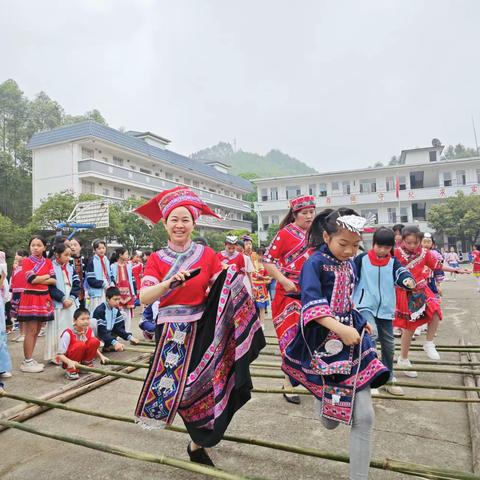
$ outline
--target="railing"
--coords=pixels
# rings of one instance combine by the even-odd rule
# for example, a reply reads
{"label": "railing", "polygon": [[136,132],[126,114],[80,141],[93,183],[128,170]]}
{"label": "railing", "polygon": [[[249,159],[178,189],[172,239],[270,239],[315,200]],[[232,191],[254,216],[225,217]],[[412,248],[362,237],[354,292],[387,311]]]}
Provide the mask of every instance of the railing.
{"label": "railing", "polygon": [[[389,203],[410,202],[414,202],[418,200],[428,200],[443,199],[455,196],[458,191],[462,191],[465,195],[472,194],[480,194],[480,186],[477,182],[464,185],[430,187],[404,190],[400,190],[398,199],[395,191],[382,191],[371,193],[352,192],[349,196],[342,193],[316,197],[316,201],[317,207],[325,207],[353,206],[359,204],[363,204],[367,205]],[[277,200],[260,201],[255,204],[255,211],[285,211],[288,207],[288,200],[284,197]]]}
{"label": "railing", "polygon": [[[80,174],[90,173],[95,174],[101,178],[109,177],[116,182],[135,183],[141,188],[155,192],[179,186],[185,186],[185,184],[165,179],[120,166],[114,165],[101,161],[93,159],[83,159],[78,162],[78,170]],[[250,203],[243,200],[220,194],[204,190],[196,187],[188,186],[207,203],[228,208],[247,213],[251,211]]]}

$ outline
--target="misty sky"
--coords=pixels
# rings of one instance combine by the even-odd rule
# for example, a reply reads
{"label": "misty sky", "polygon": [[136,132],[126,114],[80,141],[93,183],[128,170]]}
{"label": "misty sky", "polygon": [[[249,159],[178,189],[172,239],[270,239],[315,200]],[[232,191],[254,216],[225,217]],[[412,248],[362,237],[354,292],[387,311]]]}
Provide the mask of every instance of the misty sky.
{"label": "misty sky", "polygon": [[446,144],[460,142],[473,147],[472,114],[480,134],[480,1],[476,0],[349,0],[310,1],[260,0],[177,0],[173,1],[153,0],[0,0],[0,82],[14,77],[29,98],[42,89],[74,115],[98,107],[112,127],[152,131],[173,140],[171,149],[186,154],[222,141],[236,140],[238,148],[263,153],[276,147],[321,171],[369,166],[378,161],[386,162],[403,148],[429,145],[434,136]]}

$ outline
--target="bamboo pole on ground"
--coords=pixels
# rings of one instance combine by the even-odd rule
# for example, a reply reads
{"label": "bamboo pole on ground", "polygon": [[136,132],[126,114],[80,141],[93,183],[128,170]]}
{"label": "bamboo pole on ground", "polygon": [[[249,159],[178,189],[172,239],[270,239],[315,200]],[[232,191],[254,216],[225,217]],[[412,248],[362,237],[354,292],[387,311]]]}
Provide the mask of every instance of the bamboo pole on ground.
{"label": "bamboo pole on ground", "polygon": [[[435,478],[470,479],[475,478],[470,473],[441,469],[429,466],[402,462],[390,459],[380,460],[373,459],[370,464],[372,468],[395,471],[401,473],[406,473],[424,478]],[[308,456],[338,461],[345,463],[349,462],[348,456],[299,446],[276,442],[272,442],[251,437],[226,434],[222,440],[258,446]],[[103,413],[59,403],[55,403],[20,395],[5,393],[6,397],[26,402],[39,404],[48,408],[54,408],[100,418],[128,423],[135,423],[134,419],[127,416]],[[176,432],[186,434],[187,430],[183,427],[170,426],[165,429]]]}
{"label": "bamboo pole on ground", "polygon": [[[114,376],[106,376],[102,373],[101,375],[95,374],[90,375],[82,379],[48,393],[41,398],[45,400],[53,400],[59,402],[66,402],[96,389],[116,379]],[[22,422],[40,414],[47,410],[46,408],[37,406],[27,406],[20,408],[15,407],[2,412],[2,418]],[[125,373],[136,371],[136,367],[129,367],[121,370]],[[134,358],[134,360],[141,360],[145,357],[141,355]],[[0,432],[7,428],[3,426],[0,426]]]}
{"label": "bamboo pole on ground", "polygon": [[[472,451],[472,464],[474,473],[480,475],[480,405],[468,404],[467,409],[468,414]],[[472,387],[476,386],[475,378],[471,370],[470,374],[465,374],[464,379],[464,385],[467,387]],[[466,392],[466,397],[469,399],[478,399],[480,398],[478,393],[470,392]],[[468,355],[464,352],[460,354],[460,361],[468,361]],[[464,340],[462,337],[460,344],[465,344]]]}
{"label": "bamboo pole on ground", "polygon": [[13,428],[36,435],[79,446],[102,452],[136,460],[159,464],[177,468],[191,472],[225,480],[244,480],[248,478],[243,476],[228,473],[213,467],[211,467],[176,458],[163,455],[155,455],[130,449],[120,446],[90,441],[83,438],[51,433],[20,423],[10,421],[0,420],[0,425],[9,428]]}

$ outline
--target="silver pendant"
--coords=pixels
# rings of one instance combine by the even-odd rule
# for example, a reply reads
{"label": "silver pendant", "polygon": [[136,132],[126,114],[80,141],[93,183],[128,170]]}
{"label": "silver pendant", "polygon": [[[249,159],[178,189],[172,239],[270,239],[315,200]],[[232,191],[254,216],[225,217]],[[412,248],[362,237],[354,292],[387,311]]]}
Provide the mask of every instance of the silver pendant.
{"label": "silver pendant", "polygon": [[335,355],[339,353],[343,350],[343,348],[344,344],[339,340],[334,339],[327,341],[324,346],[326,352],[331,355]]}

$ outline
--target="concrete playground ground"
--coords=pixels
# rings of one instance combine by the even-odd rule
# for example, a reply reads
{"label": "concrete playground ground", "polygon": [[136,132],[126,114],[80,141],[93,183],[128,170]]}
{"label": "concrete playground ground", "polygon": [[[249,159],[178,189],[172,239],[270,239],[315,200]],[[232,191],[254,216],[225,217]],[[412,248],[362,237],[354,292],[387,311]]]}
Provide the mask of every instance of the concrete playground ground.
{"label": "concrete playground ground", "polygon": [[[375,399],[374,404],[376,415],[373,443],[373,459],[388,458],[468,472],[472,472],[472,455],[466,404],[400,401]],[[0,479],[5,480],[57,480],[69,478],[104,480],[149,479],[199,479],[208,477],[170,467],[129,459],[11,429],[0,432]],[[251,401],[237,413],[227,433],[241,435],[325,450],[344,454],[348,452],[348,427],[342,426],[333,431],[326,431],[313,417],[313,397],[302,395],[302,404],[297,406],[286,403],[280,394],[253,393]],[[146,431],[134,425],[58,410],[51,410],[28,420],[26,424],[48,432],[60,433],[155,454],[187,459],[187,435],[164,430]],[[224,441],[211,450],[211,456],[217,467],[229,472],[250,477],[281,480],[300,479],[348,479],[348,465],[341,463],[254,446]],[[464,275],[455,282],[444,283],[443,319],[437,340],[437,344],[456,344],[461,336],[474,344],[480,344],[480,297],[472,277]],[[73,400],[67,404],[97,411],[132,416],[142,383],[123,379],[118,379]],[[18,371],[23,352],[21,343],[8,342],[14,363],[13,378],[6,380],[7,392],[37,397],[68,383],[63,377],[60,367],[48,366],[42,374],[25,374]],[[417,380],[408,379],[398,371],[397,380],[463,385],[463,375],[454,374],[420,373]],[[464,397],[464,392],[415,389],[405,389],[407,394],[416,395]],[[371,469],[370,479],[392,479],[415,478],[402,474]],[[254,378],[255,388],[279,388],[282,380]],[[0,398],[0,413],[22,403],[6,398]],[[109,354],[111,359],[126,360],[135,357],[138,353]],[[442,360],[459,361],[459,353],[442,353]],[[37,360],[41,358],[44,341],[40,337],[36,355]],[[427,360],[423,352],[414,352],[411,359]],[[273,334],[272,322],[267,320],[266,334]],[[278,362],[278,358],[262,356],[260,361]],[[271,373],[276,370],[255,368],[255,372]],[[145,369],[136,371],[134,375],[145,375]],[[269,345],[266,350],[275,352],[275,347]],[[183,425],[178,417],[174,424]],[[414,343],[422,344],[423,336]]]}

